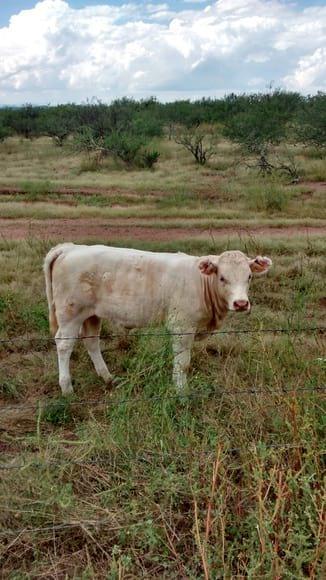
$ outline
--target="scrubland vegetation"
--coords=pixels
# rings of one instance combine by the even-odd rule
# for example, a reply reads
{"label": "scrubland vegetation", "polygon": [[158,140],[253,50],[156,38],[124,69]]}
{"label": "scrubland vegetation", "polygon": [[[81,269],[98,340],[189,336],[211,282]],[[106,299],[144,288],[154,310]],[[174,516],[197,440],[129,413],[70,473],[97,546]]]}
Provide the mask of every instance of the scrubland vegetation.
{"label": "scrubland vegetation", "polygon": [[[120,130],[94,134],[79,121],[75,132],[76,106],[1,111],[4,139],[0,146],[0,319],[1,479],[0,552],[2,577],[18,580],[28,578],[273,578],[278,579],[323,578],[325,573],[325,354],[326,298],[325,287],[325,151],[311,129],[325,126],[322,110],[325,97],[276,96],[259,100],[267,107],[278,102],[273,124],[265,122],[264,139],[246,140],[253,115],[257,120],[258,95],[249,106],[248,97],[164,106],[153,100],[139,104],[123,100],[110,109],[110,124],[133,126],[131,133],[142,141],[132,162],[116,154]],[[72,358],[75,396],[64,400],[59,395],[55,347],[49,339],[46,304],[41,266],[46,252],[59,238],[205,255],[237,247],[250,255],[270,255],[275,266],[267,277],[251,283],[252,315],[230,314],[222,330],[255,332],[218,334],[194,345],[188,392],[178,398],[171,382],[172,358],[169,341],[162,328],[123,337],[106,323],[103,330],[103,351],[110,370],[121,378],[119,386],[108,389],[96,376],[82,343],[78,345]],[[180,140],[197,139],[202,131],[211,155],[201,164]],[[24,133],[12,120],[28,112],[42,131]],[[78,113],[100,115],[107,120],[107,106],[86,104]],[[145,151],[160,154],[151,168],[143,162]],[[282,162],[296,168],[297,176],[276,168]],[[66,124],[67,134],[50,132],[49,126]],[[262,170],[262,155],[273,167]],[[27,235],[19,236],[19,229],[27,223]],[[123,107],[137,109],[129,117]],[[97,149],[84,148],[94,139]],[[99,229],[89,234],[92,223]],[[15,233],[7,235],[13,223]]]}

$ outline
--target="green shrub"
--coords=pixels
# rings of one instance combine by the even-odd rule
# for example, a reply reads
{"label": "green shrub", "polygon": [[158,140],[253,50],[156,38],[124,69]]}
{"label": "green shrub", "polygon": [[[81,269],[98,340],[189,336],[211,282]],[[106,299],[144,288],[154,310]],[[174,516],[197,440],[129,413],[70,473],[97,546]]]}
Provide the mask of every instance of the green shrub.
{"label": "green shrub", "polygon": [[16,398],[19,396],[19,392],[21,389],[22,385],[20,381],[14,378],[8,376],[4,377],[0,376],[0,394],[6,398]]}
{"label": "green shrub", "polygon": [[141,148],[144,144],[144,140],[143,137],[132,135],[133,134],[115,132],[105,137],[104,142],[104,148],[107,152],[128,165],[134,164]]}
{"label": "green shrub", "polygon": [[144,168],[152,169],[154,166],[158,161],[160,156],[159,152],[155,150],[149,151],[150,150],[145,150],[141,157],[141,161]]}
{"label": "green shrub", "polygon": [[43,411],[42,416],[44,420],[55,425],[62,425],[70,422],[72,418],[71,409],[70,403],[68,399],[61,398],[53,401],[46,405],[45,409]]}
{"label": "green shrub", "polygon": [[48,329],[48,315],[46,307],[43,301],[42,303],[26,306],[28,307],[23,307],[21,314],[23,322],[27,325],[30,330],[45,331],[45,333]]}

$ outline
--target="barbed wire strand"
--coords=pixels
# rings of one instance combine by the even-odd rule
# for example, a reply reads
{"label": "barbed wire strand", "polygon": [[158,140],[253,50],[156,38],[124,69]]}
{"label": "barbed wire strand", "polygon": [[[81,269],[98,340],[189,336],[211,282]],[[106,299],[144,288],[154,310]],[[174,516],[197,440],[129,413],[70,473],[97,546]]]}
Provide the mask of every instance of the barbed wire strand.
{"label": "barbed wire strand", "polygon": [[[98,527],[112,523],[112,519],[104,518],[106,519],[88,520],[82,520],[75,522],[67,522],[41,527],[27,528],[29,527],[21,528],[16,530],[10,529],[0,531],[0,536],[13,535],[19,535],[27,533],[44,532],[52,531],[51,532],[80,527],[82,529],[88,526],[94,527]],[[145,522],[140,522],[136,523],[123,526],[112,526],[109,531],[118,531],[124,529],[128,529],[132,527],[137,527],[142,526]]]}
{"label": "barbed wire strand", "polygon": [[[72,406],[100,406],[104,405],[111,406],[118,406],[130,403],[137,404],[142,402],[147,403],[158,401],[164,401],[186,399],[201,399],[213,394],[209,390],[195,393],[177,393],[174,395],[155,395],[151,397],[130,397],[116,401],[111,399],[103,399],[84,401],[75,401],[67,399],[67,402]],[[214,394],[219,395],[226,394],[249,395],[263,394],[276,395],[296,394],[302,392],[322,392],[326,391],[326,385],[313,385],[301,387],[281,387],[279,392],[274,390],[265,388],[257,388],[253,387],[249,389],[219,389],[217,385],[207,385],[208,389],[213,387],[215,389]],[[32,404],[12,405],[8,405],[0,409],[0,416],[9,411],[29,410],[38,409],[41,411],[52,405],[63,403],[63,400],[40,400]]]}
{"label": "barbed wire strand", "polygon": [[[15,469],[19,470],[27,468],[33,468],[75,466],[86,467],[90,466],[103,467],[107,467],[111,464],[107,461],[95,460],[84,461],[80,460],[72,460],[66,459],[61,461],[56,460],[29,462],[22,462],[18,464],[10,463],[4,464],[0,464],[0,470],[11,470]],[[265,449],[301,449],[306,446],[304,444],[278,443],[272,444],[261,441],[257,441],[255,442],[249,442],[249,444],[245,446],[226,448],[222,450],[227,454],[242,451],[259,448],[260,446]],[[170,451],[168,450],[143,450],[142,453],[147,453],[151,456],[159,457],[163,459],[166,457],[171,457],[175,458],[193,455],[194,450],[191,448],[187,450]],[[216,455],[216,450],[212,449],[199,449],[196,453],[196,455]],[[148,462],[148,457],[140,456],[136,455],[136,459],[146,462]],[[320,452],[325,453],[322,449]]]}
{"label": "barbed wire strand", "polygon": [[209,331],[187,332],[137,332],[133,334],[123,333],[110,333],[110,336],[102,337],[98,335],[75,336],[61,337],[42,337],[38,336],[34,337],[27,337],[23,335],[15,336],[8,338],[0,338],[0,344],[4,344],[19,341],[29,341],[54,342],[57,340],[85,340],[91,338],[99,338],[104,341],[109,340],[114,337],[122,337],[124,338],[128,336],[144,337],[161,337],[197,335],[200,336],[208,336],[234,334],[249,334],[272,333],[288,333],[286,334],[296,333],[315,332],[326,333],[326,326],[316,326],[314,327],[273,328],[224,330]]}

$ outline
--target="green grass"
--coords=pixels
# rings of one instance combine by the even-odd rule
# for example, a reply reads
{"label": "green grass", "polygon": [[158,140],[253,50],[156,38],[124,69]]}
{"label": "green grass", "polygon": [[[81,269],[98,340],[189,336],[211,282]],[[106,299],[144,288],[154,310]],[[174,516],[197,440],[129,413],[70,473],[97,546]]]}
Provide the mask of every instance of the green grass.
{"label": "green grass", "polygon": [[[103,352],[111,370],[122,378],[121,386],[108,390],[96,376],[82,344],[78,345],[71,364],[76,395],[65,401],[59,395],[54,344],[46,341],[19,341],[1,345],[2,425],[7,448],[2,454],[1,463],[24,462],[24,469],[3,471],[0,484],[1,530],[45,527],[67,523],[75,524],[70,528],[1,536],[2,574],[8,578],[43,576],[80,578],[113,577],[204,577],[205,568],[211,578],[251,577],[322,578],[323,497],[322,474],[322,454],[324,435],[324,395],[312,389],[325,381],[325,346],[319,333],[267,334],[259,332],[260,327],[319,326],[326,324],[325,309],[319,304],[325,293],[325,239],[256,239],[172,242],[160,245],[161,250],[181,250],[199,254],[219,252],[231,245],[249,252],[271,255],[275,266],[267,278],[254,280],[251,291],[253,310],[251,316],[229,316],[224,329],[257,328],[257,334],[222,335],[194,345],[188,398],[177,398],[171,380],[172,355],[169,340],[163,337],[112,337],[107,324],[103,331]],[[48,337],[45,321],[46,310],[41,263],[50,242],[0,242],[0,267],[3,274],[0,285],[1,336],[27,334],[32,337]],[[134,246],[159,249],[158,245],[134,242]],[[15,402],[20,406],[15,412],[5,408]],[[284,393],[283,388],[312,390]],[[37,405],[39,399],[48,401],[42,408]],[[98,407],[90,401],[105,401]],[[33,406],[24,410],[23,403]]]}

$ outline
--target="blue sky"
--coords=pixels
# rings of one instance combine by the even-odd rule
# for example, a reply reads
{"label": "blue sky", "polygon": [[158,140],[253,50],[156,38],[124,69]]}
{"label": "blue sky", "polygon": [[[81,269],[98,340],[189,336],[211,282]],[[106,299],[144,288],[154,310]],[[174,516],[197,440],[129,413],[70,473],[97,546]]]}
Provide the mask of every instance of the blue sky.
{"label": "blue sky", "polygon": [[[18,13],[22,10],[33,8],[36,4],[36,0],[0,0],[0,26],[6,26],[8,23],[11,16]],[[209,0],[198,0],[198,2],[194,1],[174,0],[164,2],[164,0],[158,2],[154,0],[152,0],[151,4],[158,4],[167,3],[173,10],[178,10],[191,7],[191,8],[199,10],[201,7],[210,4]],[[82,8],[86,6],[107,5],[111,5],[120,6],[129,2],[127,0],[112,0],[108,1],[104,0],[69,0],[69,5],[74,8]],[[295,4],[299,6],[306,7],[326,4],[324,0],[295,0],[292,2],[288,0],[283,0],[283,4]],[[134,4],[144,4],[144,2],[139,2],[135,1]]]}
{"label": "blue sky", "polygon": [[[18,13],[22,10],[33,8],[38,0],[0,0],[0,25],[3,26],[7,25],[11,16]],[[120,6],[129,2],[126,0],[112,0],[108,1],[104,0],[68,0],[69,5],[74,8],[83,8],[87,6],[108,5]],[[176,0],[167,3],[172,6],[177,7],[184,6],[184,2],[181,0]],[[133,2],[136,4],[141,4],[141,2]],[[154,4],[160,2],[151,2]]]}
{"label": "blue sky", "polygon": [[251,92],[264,91],[270,85],[307,94],[326,89],[326,4],[320,0],[283,1],[279,0],[188,0],[166,0],[142,2],[87,0],[0,0],[0,104],[80,102],[88,98],[96,97],[106,101],[123,96],[138,98],[155,96],[164,101],[179,98],[219,97],[230,92]]}

